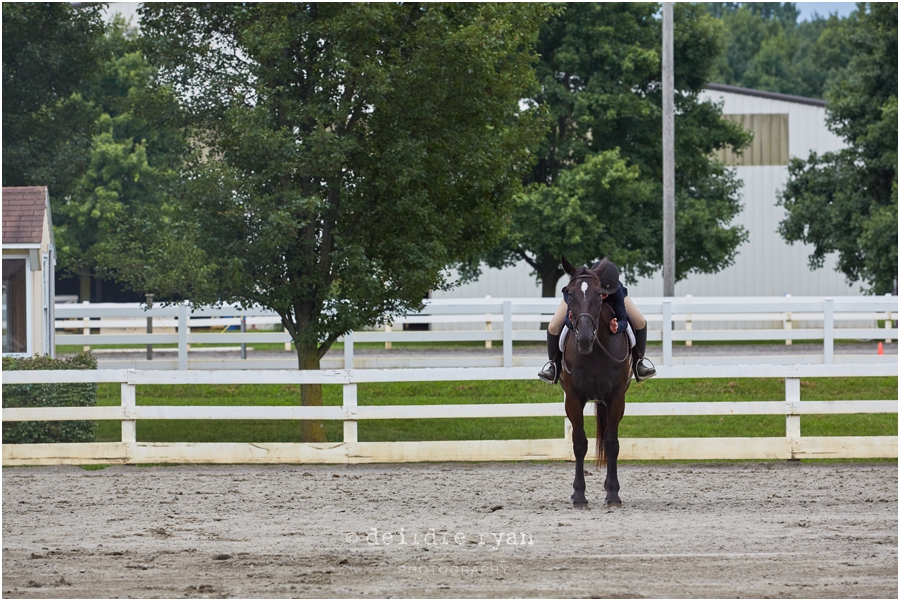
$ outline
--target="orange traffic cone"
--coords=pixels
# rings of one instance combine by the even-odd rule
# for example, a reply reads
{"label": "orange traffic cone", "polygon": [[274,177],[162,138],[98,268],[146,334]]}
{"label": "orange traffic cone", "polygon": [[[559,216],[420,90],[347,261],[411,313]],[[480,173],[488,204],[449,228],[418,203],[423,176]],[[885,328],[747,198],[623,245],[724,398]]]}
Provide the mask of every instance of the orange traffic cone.
{"label": "orange traffic cone", "polygon": [[883,344],[884,343],[880,342],[878,344],[878,349],[877,354],[880,355],[884,355],[884,351]]}

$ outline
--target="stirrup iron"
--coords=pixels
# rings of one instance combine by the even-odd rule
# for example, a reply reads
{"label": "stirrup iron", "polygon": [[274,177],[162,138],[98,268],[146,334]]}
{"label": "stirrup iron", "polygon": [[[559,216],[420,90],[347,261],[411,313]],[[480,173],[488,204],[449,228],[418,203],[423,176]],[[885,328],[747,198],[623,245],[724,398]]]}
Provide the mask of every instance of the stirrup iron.
{"label": "stirrup iron", "polygon": [[[654,377],[657,373],[654,364],[646,356],[634,358],[633,370],[635,379],[638,382]],[[651,366],[646,370],[645,375],[640,375],[638,370],[642,363],[645,359]]]}
{"label": "stirrup iron", "polygon": [[541,372],[538,373],[539,379],[550,384],[556,384],[558,381],[560,376],[556,361],[550,360],[545,365]]}

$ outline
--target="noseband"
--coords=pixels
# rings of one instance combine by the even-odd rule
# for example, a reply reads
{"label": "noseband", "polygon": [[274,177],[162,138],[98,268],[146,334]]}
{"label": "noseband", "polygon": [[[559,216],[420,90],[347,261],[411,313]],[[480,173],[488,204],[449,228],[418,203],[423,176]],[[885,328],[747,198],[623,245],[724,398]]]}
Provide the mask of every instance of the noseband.
{"label": "noseband", "polygon": [[589,313],[585,312],[573,317],[572,321],[574,333],[578,337],[578,324],[581,318],[585,316],[590,320],[592,328],[592,338],[599,343],[599,339],[597,337],[597,331],[599,327],[599,315],[602,310],[604,304],[601,298],[600,304],[600,308],[598,309],[598,313],[596,317]]}

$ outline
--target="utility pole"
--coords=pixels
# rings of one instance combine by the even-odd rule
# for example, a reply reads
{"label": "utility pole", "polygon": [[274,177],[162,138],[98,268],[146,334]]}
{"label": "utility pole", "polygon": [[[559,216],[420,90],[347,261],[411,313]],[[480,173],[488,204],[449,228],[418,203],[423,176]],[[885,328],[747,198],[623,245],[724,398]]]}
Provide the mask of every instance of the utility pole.
{"label": "utility pole", "polygon": [[663,2],[662,62],[663,150],[663,296],[668,297],[674,296],[675,288],[675,192],[674,131],[674,82],[673,39],[673,2]]}

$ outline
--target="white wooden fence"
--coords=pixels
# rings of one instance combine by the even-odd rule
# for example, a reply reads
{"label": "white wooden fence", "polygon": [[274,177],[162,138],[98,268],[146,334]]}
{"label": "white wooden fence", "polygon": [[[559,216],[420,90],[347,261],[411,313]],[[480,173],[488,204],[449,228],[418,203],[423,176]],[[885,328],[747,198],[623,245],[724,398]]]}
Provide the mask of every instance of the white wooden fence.
{"label": "white wooden fence", "polygon": [[[649,321],[648,340],[662,343],[661,347],[651,347],[650,354],[661,365],[759,363],[763,364],[896,362],[896,356],[876,356],[876,342],[890,343],[899,337],[894,322],[898,312],[898,297],[876,297],[636,298],[636,304]],[[539,327],[556,309],[558,299],[522,298],[518,299],[449,299],[428,301],[422,312],[400,318],[382,331],[355,331],[340,339],[344,344],[343,357],[325,357],[321,367],[329,369],[420,367],[503,367],[532,366],[543,363],[540,357],[514,356],[514,341],[544,342],[545,334]],[[225,332],[229,326],[271,328],[281,323],[273,312],[264,309],[244,310],[235,307],[207,308],[192,311],[185,305],[145,309],[136,304],[56,305],[56,345],[177,345],[177,359],[163,359],[158,351],[153,361],[105,361],[103,367],[151,369],[290,369],[297,366],[294,357],[263,361],[207,360],[189,350],[192,344],[250,345],[264,343],[290,344],[289,336],[283,332]],[[458,342],[462,341],[502,345],[502,355],[436,357],[432,356],[376,357],[354,356],[354,343],[383,343],[388,349],[394,342]],[[673,357],[674,343],[690,344],[695,341],[742,342],[777,341],[789,345],[794,341],[821,341],[822,351],[805,355],[777,353],[741,357],[717,355],[714,346],[703,356]],[[835,340],[871,340],[873,352],[865,356],[835,353]],[[404,324],[429,324],[431,331],[403,331]],[[153,333],[142,333],[151,319]],[[100,335],[90,335],[90,329],[100,329]]]}
{"label": "white wooden fence", "polygon": [[[118,370],[76,371],[4,371],[3,384],[87,382],[116,382],[121,384],[121,405],[105,407],[3,408],[2,421],[112,420],[122,422],[121,443],[3,444],[3,465],[143,463],[352,463],[429,461],[572,460],[571,435],[561,424],[559,439],[414,442],[358,442],[357,427],[359,420],[565,416],[563,403],[520,403],[477,405],[359,406],[357,385],[372,382],[515,380],[535,378],[530,367],[506,368],[469,368],[318,371],[155,371]],[[844,437],[801,436],[801,415],[818,414],[898,413],[897,400],[857,401],[800,400],[800,378],[898,375],[897,362],[876,364],[795,365],[659,366],[659,378],[734,378],[745,377],[784,378],[785,398],[759,402],[630,403],[626,407],[626,417],[634,416],[735,415],[785,415],[786,425],[784,437],[674,438],[620,439],[621,460],[776,459],[801,458],[897,458],[898,436]],[[280,420],[314,419],[343,421],[343,443],[143,443],[136,440],[136,421],[149,419]],[[136,385],[204,384],[302,384],[306,383],[337,384],[343,385],[343,406],[308,407],[296,406],[136,406]],[[589,403],[585,414],[593,412]]]}

